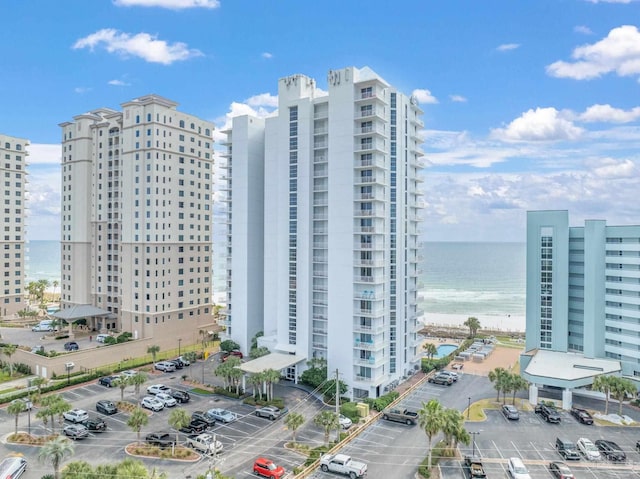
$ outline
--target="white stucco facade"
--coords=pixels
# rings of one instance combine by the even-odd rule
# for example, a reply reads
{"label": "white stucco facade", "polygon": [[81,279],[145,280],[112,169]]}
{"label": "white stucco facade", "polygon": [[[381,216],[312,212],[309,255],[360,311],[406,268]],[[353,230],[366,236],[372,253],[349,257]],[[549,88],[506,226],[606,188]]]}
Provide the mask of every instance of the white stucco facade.
{"label": "white stucco facade", "polygon": [[[231,193],[229,286],[227,324],[230,336],[246,348],[258,325],[266,336],[260,342],[275,352],[284,352],[304,358],[325,358],[331,371],[337,369],[354,397],[379,397],[388,383],[415,370],[419,363],[417,332],[418,223],[421,209],[419,172],[422,166],[417,133],[422,126],[417,102],[397,91],[369,68],[347,68],[328,72],[327,90],[318,88],[314,79],[296,74],[278,81],[278,114],[264,120],[263,136],[246,134],[248,118],[235,120],[228,136]],[[259,165],[258,156],[247,156],[246,144],[263,144],[263,175],[264,193],[262,198],[236,197],[236,188],[243,192],[254,179],[239,162]],[[263,211],[263,240],[262,261],[238,266],[237,256],[248,259],[255,253],[245,240],[245,225],[258,225],[256,209]],[[262,312],[259,325],[248,304],[257,303],[257,281],[248,295],[245,273],[262,269]],[[296,377],[306,365],[300,364],[285,371],[289,377]]]}

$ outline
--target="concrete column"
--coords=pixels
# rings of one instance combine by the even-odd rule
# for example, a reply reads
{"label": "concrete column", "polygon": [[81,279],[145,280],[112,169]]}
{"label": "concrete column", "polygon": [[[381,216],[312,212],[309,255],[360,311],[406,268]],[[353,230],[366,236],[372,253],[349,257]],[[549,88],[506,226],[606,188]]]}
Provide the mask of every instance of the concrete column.
{"label": "concrete column", "polygon": [[562,395],[562,409],[567,410],[571,409],[572,405],[572,389],[567,388],[563,390]]}
{"label": "concrete column", "polygon": [[242,387],[243,393],[246,393],[246,374],[243,374],[242,379]]}
{"label": "concrete column", "polygon": [[532,405],[536,405],[538,402],[538,387],[535,383],[531,383],[529,387],[529,403]]}

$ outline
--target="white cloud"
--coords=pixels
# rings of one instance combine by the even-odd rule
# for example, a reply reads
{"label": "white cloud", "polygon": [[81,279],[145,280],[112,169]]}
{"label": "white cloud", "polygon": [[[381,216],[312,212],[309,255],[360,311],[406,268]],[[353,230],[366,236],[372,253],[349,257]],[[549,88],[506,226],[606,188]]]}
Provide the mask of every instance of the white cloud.
{"label": "white cloud", "polygon": [[269,93],[263,93],[261,94],[255,95],[245,100],[245,103],[253,107],[262,107],[260,106],[269,107],[274,107],[274,108],[278,106],[278,99],[277,95],[272,95]]}
{"label": "white cloud", "polygon": [[596,4],[599,3],[616,3],[627,4],[638,0],[586,0],[587,2]]}
{"label": "white cloud", "polygon": [[267,59],[271,59],[273,58],[273,54],[268,52],[264,52],[261,54],[262,58]]}
{"label": "white cloud", "polygon": [[640,107],[635,107],[630,110],[625,110],[612,107],[607,104],[598,104],[588,107],[583,114],[578,115],[578,119],[584,122],[601,122],[622,123],[626,123],[634,121],[640,118]]}
{"label": "white cloud", "polygon": [[573,62],[557,61],[547,66],[546,70],[549,75],[556,77],[582,80],[596,78],[608,73],[614,72],[619,76],[631,76],[640,75],[640,33],[636,26],[626,25],[611,30],[607,37],[593,44],[588,44],[575,48],[572,54]]}
{"label": "white cloud", "polygon": [[29,161],[30,165],[45,164],[61,164],[61,144],[41,144],[33,143],[28,146],[29,156]]}
{"label": "white cloud", "polygon": [[438,104],[438,99],[431,94],[430,90],[424,89],[415,89],[411,94],[417,99],[419,103],[428,104]]}
{"label": "white cloud", "polygon": [[157,7],[175,10],[194,8],[201,8],[214,9],[220,7],[220,2],[217,0],[114,0],[113,2],[115,6],[133,7],[137,6],[142,7]]}
{"label": "white cloud", "polygon": [[588,27],[583,25],[578,25],[580,26],[575,26],[573,30],[575,33],[579,33],[587,35],[589,35],[593,34],[592,30]]}
{"label": "white cloud", "polygon": [[513,50],[518,49],[521,45],[517,43],[507,43],[509,44],[505,44],[499,45],[496,49],[497,51],[504,52]]}
{"label": "white cloud", "polygon": [[544,141],[575,140],[583,133],[583,129],[574,125],[570,120],[563,118],[555,108],[551,107],[549,108],[541,108],[531,109],[524,113],[518,118],[509,123],[506,128],[500,128],[492,130],[492,137],[504,141]]}
{"label": "white cloud", "polygon": [[453,94],[455,95],[450,95],[449,97],[452,102],[463,102],[461,103],[467,102],[467,98],[461,95]]}
{"label": "white cloud", "polygon": [[612,179],[637,178],[639,173],[638,167],[629,159],[602,158],[595,161],[587,161],[587,166],[591,167],[591,172],[595,177],[603,179]]}
{"label": "white cloud", "polygon": [[83,94],[88,92],[92,90],[91,88],[87,87],[75,87],[74,90],[75,93],[79,94]]}
{"label": "white cloud", "polygon": [[176,61],[183,61],[193,57],[202,56],[201,51],[194,49],[189,49],[185,43],[179,42],[169,44],[163,40],[158,40],[156,36],[145,33],[140,33],[133,35],[112,29],[103,29],[80,39],[73,45],[73,49],[89,48],[92,52],[95,47],[102,45],[110,53],[116,53],[126,57],[132,56],[141,58],[148,62],[168,65]]}
{"label": "white cloud", "polygon": [[116,79],[108,81],[108,84],[114,86],[130,86],[130,84],[123,81],[121,80]]}

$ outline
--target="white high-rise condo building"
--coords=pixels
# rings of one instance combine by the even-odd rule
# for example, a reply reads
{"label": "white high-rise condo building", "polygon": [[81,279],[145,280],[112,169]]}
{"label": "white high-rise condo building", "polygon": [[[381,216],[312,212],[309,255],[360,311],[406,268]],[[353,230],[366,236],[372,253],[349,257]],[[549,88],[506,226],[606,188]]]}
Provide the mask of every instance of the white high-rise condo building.
{"label": "white high-rise condo building", "polygon": [[2,193],[2,230],[0,238],[0,250],[2,254],[2,277],[2,285],[0,289],[0,317],[11,316],[24,308],[26,244],[25,205],[27,152],[28,140],[0,134],[0,173],[3,182]]}
{"label": "white high-rise condo building", "polygon": [[586,220],[583,226],[570,227],[568,211],[530,211],[527,216],[527,284],[526,307],[526,351],[521,357],[521,375],[531,383],[530,400],[536,403],[538,390],[542,385],[563,389],[563,405],[566,409],[572,404],[572,390],[590,386],[597,375],[621,375],[640,382],[640,225],[608,226],[604,220]]}
{"label": "white high-rise condo building", "polygon": [[341,380],[347,383],[352,397],[376,397],[384,393],[390,383],[418,369],[420,354],[417,332],[418,239],[421,204],[421,157],[419,132],[423,125],[420,119],[422,112],[414,99],[400,93],[369,68],[346,68],[328,72],[327,91],[317,88],[315,80],[300,74],[280,79],[278,84],[278,115],[269,118],[237,117],[227,133],[228,228],[227,317],[225,323],[228,335],[246,350],[257,332],[265,333],[259,342],[275,354],[290,355],[290,362],[275,362],[289,378],[295,379],[313,357],[326,359],[329,371],[339,370]]}
{"label": "white high-rise condo building", "polygon": [[98,109],[74,117],[73,121],[62,123],[62,268],[61,295],[63,308],[86,304],[111,312],[108,316],[96,319],[92,326],[100,330],[117,330],[131,332],[135,338],[184,336],[211,321],[212,207],[212,140],[213,124],[177,110],[177,103],[156,95],[148,95],[123,103],[121,111]]}

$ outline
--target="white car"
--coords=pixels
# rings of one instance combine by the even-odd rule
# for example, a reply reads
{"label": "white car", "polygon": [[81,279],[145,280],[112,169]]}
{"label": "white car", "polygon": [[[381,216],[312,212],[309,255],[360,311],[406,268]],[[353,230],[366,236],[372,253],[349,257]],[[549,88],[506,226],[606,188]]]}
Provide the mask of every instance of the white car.
{"label": "white car", "polygon": [[340,414],[339,417],[339,422],[340,426],[344,429],[349,429],[352,425],[352,420],[344,415]]}
{"label": "white car", "polygon": [[154,385],[150,385],[147,389],[147,393],[150,394],[155,395],[159,393],[171,394],[171,389],[165,385],[163,384],[152,384]]}
{"label": "white car", "polygon": [[216,420],[216,421],[224,423],[229,423],[234,421],[237,419],[237,415],[230,411],[220,408],[216,408],[208,410],[208,414]]}
{"label": "white car", "polygon": [[186,444],[199,451],[210,454],[214,453],[220,453],[223,449],[223,444],[219,441],[215,441],[212,435],[207,433],[203,433],[195,437],[188,437],[186,440]]}
{"label": "white car", "polygon": [[121,373],[123,377],[129,378],[134,376],[138,374],[139,372],[135,370],[128,370]]}
{"label": "white car", "polygon": [[80,409],[73,409],[62,414],[65,420],[75,423],[80,423],[85,421],[89,419],[87,411]]}
{"label": "white car", "polygon": [[191,364],[188,360],[183,357],[185,356],[178,356],[180,357],[176,358],[182,362],[184,366],[189,366]]}
{"label": "white car", "polygon": [[154,368],[161,371],[168,372],[172,372],[176,371],[175,363],[174,365],[173,363],[166,361],[160,361],[162,362],[155,363]]}
{"label": "white car", "polygon": [[519,457],[511,457],[508,461],[508,471],[510,476],[514,479],[532,479],[526,467],[522,461]]}
{"label": "white car", "polygon": [[165,407],[173,407],[177,405],[177,403],[176,399],[171,396],[172,395],[162,392],[158,393],[157,393],[155,397],[164,404]]}
{"label": "white car", "polygon": [[142,399],[141,404],[142,407],[155,411],[160,411],[164,409],[164,403],[158,399],[152,396],[147,396]]}
{"label": "white car", "polygon": [[96,341],[102,343],[104,343],[107,338],[111,336],[107,334],[98,334],[96,337]]}
{"label": "white car", "polygon": [[578,449],[581,453],[587,460],[594,461],[600,461],[602,458],[600,453],[598,449],[592,441],[587,438],[582,437],[578,439],[576,445]]}

